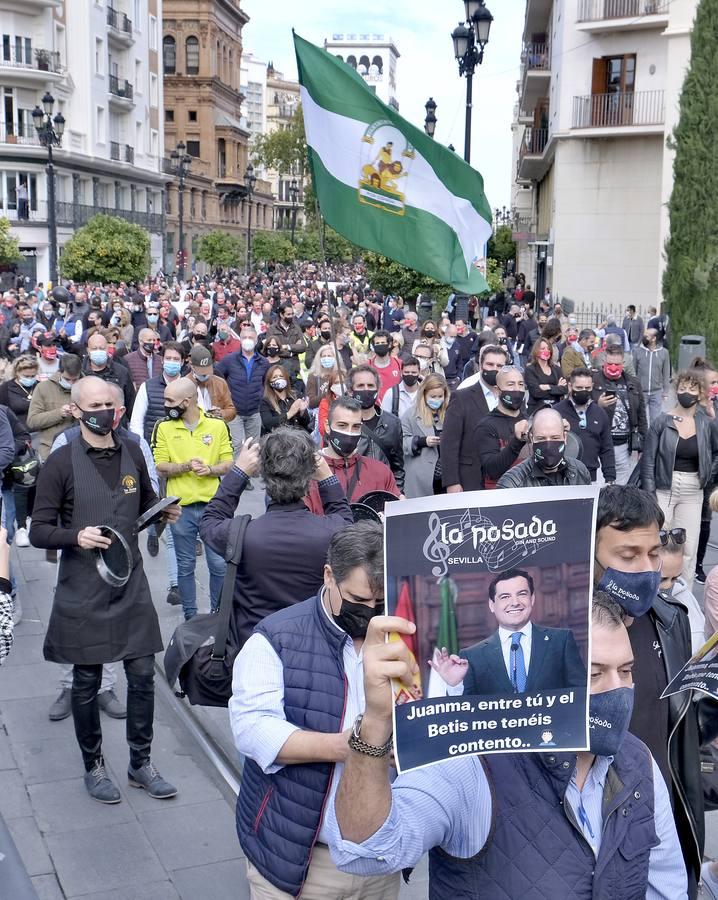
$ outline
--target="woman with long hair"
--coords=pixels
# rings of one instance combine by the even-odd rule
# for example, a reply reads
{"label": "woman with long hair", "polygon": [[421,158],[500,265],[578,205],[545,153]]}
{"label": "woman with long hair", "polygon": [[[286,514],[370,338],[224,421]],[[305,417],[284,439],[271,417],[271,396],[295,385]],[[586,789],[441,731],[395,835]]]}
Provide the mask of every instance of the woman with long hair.
{"label": "woman with long hair", "polygon": [[[712,419],[717,419],[718,391],[718,371],[708,360],[697,356],[690,365],[687,371],[692,374],[696,374],[704,380],[704,398],[702,402],[707,415]],[[701,521],[696,560],[695,573],[695,580],[700,584],[706,583],[706,574],[703,568],[703,564],[710,536],[713,510],[709,502],[713,485],[709,485],[704,491],[704,499],[701,514]],[[714,503],[718,503],[718,491]]]}
{"label": "woman with long hair", "polygon": [[307,374],[307,397],[310,409],[316,409],[332,384],[341,376],[341,380],[345,380],[346,370],[342,358],[337,355],[333,344],[327,344],[317,351]]}
{"label": "woman with long hair", "polygon": [[296,395],[290,387],[288,374],[281,364],[273,364],[267,371],[264,384],[264,395],[260,403],[259,409],[262,426],[261,435],[266,435],[281,425],[287,425],[300,428],[306,431],[311,431],[311,417],[307,411],[308,401]]}
{"label": "woman with long hair", "polygon": [[425,376],[417,393],[415,404],[404,413],[402,420],[405,479],[404,493],[406,497],[411,498],[444,493],[441,476],[440,444],[446,410],[448,406],[451,394],[445,378],[440,375],[430,374]]}
{"label": "woman with long hair", "polygon": [[563,377],[560,367],[555,364],[553,357],[553,346],[550,340],[542,335],[535,342],[530,353],[530,360],[524,371],[525,384],[529,395],[528,406],[528,413],[530,417],[539,409],[548,406],[552,406],[567,394],[567,380]]}
{"label": "woman with long hair", "polygon": [[665,516],[665,530],[684,529],[686,545],[682,575],[690,590],[694,580],[701,515],[705,488],[713,483],[718,466],[718,436],[702,405],[705,395],[704,380],[700,375],[683,371],[677,375],[674,381],[677,403],[673,409],[656,417],[649,428],[640,462],[641,485],[644,490],[654,493]]}

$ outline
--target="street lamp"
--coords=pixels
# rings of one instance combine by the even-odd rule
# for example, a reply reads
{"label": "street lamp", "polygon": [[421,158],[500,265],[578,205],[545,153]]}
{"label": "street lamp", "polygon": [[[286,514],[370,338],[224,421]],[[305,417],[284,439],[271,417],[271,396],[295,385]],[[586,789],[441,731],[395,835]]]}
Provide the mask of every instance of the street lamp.
{"label": "street lamp", "polygon": [[510,226],[513,224],[515,217],[515,211],[508,208],[504,205],[502,211],[497,207],[494,211],[494,216],[496,228]]}
{"label": "street lamp", "polygon": [[295,234],[298,204],[299,188],[296,178],[293,178],[288,189],[290,196],[292,207],[291,234],[291,241],[294,246],[295,243]]}
{"label": "street lamp", "polygon": [[433,138],[434,137],[437,120],[435,113],[436,111],[437,105],[431,96],[425,105],[426,114],[424,126],[424,129],[427,135]]}
{"label": "street lamp", "polygon": [[473,76],[477,65],[482,65],[485,47],[488,43],[493,16],[486,7],[483,0],[464,0],[465,12],[465,22],[460,22],[451,35],[454,47],[454,55],[458,62],[460,77],[465,75],[467,80],[466,95],[466,114],[464,160],[470,163],[472,98]]}
{"label": "street lamp", "polygon": [[47,91],[42,99],[42,108],[37,104],[32,113],[33,123],[41,145],[46,148],[48,153],[47,178],[48,213],[49,249],[50,254],[49,265],[49,279],[54,285],[57,280],[57,235],[55,201],[55,178],[53,160],[53,146],[60,146],[65,126],[65,118],[59,111],[53,118],[54,97]]}
{"label": "street lamp", "polygon": [[244,177],[246,192],[246,198],[248,205],[247,243],[246,268],[246,274],[249,275],[251,270],[251,218],[252,206],[251,201],[257,179],[254,173],[254,168],[251,162],[247,166]]}
{"label": "street lamp", "polygon": [[177,257],[178,261],[177,270],[177,275],[180,282],[184,279],[185,261],[184,238],[184,190],[185,180],[191,166],[192,158],[186,151],[186,144],[181,140],[170,154],[171,165],[171,173],[178,178],[178,248]]}

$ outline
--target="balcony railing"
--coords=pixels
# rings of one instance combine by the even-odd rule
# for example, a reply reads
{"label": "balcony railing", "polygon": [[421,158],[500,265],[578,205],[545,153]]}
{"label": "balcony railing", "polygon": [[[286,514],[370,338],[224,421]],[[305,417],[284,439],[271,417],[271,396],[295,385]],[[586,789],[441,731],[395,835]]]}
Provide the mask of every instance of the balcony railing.
{"label": "balcony railing", "polygon": [[543,154],[548,140],[548,128],[525,127],[524,136],[519,154],[520,160],[527,156],[539,156]]}
{"label": "balcony railing", "polygon": [[12,45],[0,51],[0,67],[9,67],[61,74],[65,71],[61,64],[59,52],[42,49],[35,49],[30,57],[27,46],[23,49]]}
{"label": "balcony railing", "polygon": [[118,76],[110,74],[109,77],[109,90],[111,94],[129,100],[133,100],[133,86],[129,81],[121,79]]}
{"label": "balcony railing", "polygon": [[546,43],[535,43],[531,42],[524,45],[524,49],[522,55],[522,59],[527,70],[550,70],[550,46]]}
{"label": "balcony railing", "polygon": [[572,128],[596,128],[659,125],[664,123],[665,117],[664,91],[656,91],[605,93],[574,97]]}
{"label": "balcony railing", "polygon": [[586,22],[626,18],[641,18],[645,16],[667,14],[670,0],[579,0],[578,17],[578,22]]}
{"label": "balcony railing", "polygon": [[119,161],[121,157],[120,150],[120,142],[110,141],[110,159],[115,161]]}
{"label": "balcony railing", "polygon": [[0,124],[0,143],[16,144],[40,146],[40,142],[33,128],[28,128],[28,132],[33,131],[25,135],[18,135],[15,128],[8,129],[7,126]]}
{"label": "balcony railing", "polygon": [[134,148],[129,145],[125,145],[124,152],[124,161],[130,164],[134,164]]}
{"label": "balcony railing", "polygon": [[[77,228],[86,224],[95,215],[100,214],[118,217],[131,222],[156,233],[161,233],[164,229],[163,218],[161,214],[143,211],[135,211],[102,206],[75,204],[71,202],[56,202],[55,207],[57,225]],[[48,220],[46,201],[34,201],[28,210],[26,218],[19,218],[17,209],[9,209],[2,211],[2,215],[7,217],[12,221],[17,221],[28,224],[46,225]]]}
{"label": "balcony railing", "polygon": [[107,7],[107,23],[112,29],[128,36],[132,36],[132,22],[124,12],[120,12],[109,6]]}

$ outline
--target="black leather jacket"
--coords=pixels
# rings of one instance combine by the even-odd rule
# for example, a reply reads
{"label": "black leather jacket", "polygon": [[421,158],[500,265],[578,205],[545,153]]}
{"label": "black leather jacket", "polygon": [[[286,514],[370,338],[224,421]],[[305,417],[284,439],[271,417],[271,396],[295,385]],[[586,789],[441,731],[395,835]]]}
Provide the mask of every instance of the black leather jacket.
{"label": "black leather jacket", "polygon": [[391,413],[376,407],[375,409],[379,419],[374,429],[369,428],[362,423],[362,432],[358,447],[357,453],[381,461],[389,466],[394,476],[398,488],[403,494],[405,477],[403,447],[403,434],[401,420]]}
{"label": "black leather jacket", "polygon": [[[672,416],[664,413],[652,422],[645,439],[644,450],[640,461],[641,485],[643,489],[652,492],[671,489],[679,434]],[[699,472],[700,485],[704,488],[715,481],[718,464],[718,432],[711,419],[700,408],[695,415],[696,430],[699,459]]]}
{"label": "black leather jacket", "polygon": [[566,457],[565,461],[566,465],[560,472],[547,474],[536,465],[533,459],[529,458],[507,470],[498,481],[497,488],[541,487],[553,486],[591,484],[590,472],[581,461],[574,458]]}

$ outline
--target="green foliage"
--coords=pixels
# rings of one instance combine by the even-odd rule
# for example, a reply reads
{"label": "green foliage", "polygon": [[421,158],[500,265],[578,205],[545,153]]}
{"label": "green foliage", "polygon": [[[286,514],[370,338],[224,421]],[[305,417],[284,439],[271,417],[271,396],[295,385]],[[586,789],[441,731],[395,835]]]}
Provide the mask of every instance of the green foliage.
{"label": "green foliage", "polygon": [[244,264],[246,249],[244,240],[221,230],[214,230],[201,237],[198,243],[196,256],[198,260],[205,261],[213,268],[241,268]]}
{"label": "green foliage", "polygon": [[691,40],[691,61],[681,93],[679,119],[670,143],[675,147],[674,184],[669,204],[670,236],[666,243],[666,268],[663,279],[663,294],[671,320],[674,353],[681,334],[703,332],[709,354],[718,354],[718,250],[716,246],[716,224],[718,220],[718,170],[715,147],[715,124],[718,120],[718,70],[715,63],[715,39],[718,34],[718,0],[702,0],[697,9]]}
{"label": "green foliage", "polygon": [[297,251],[288,238],[283,233],[264,231],[260,231],[252,235],[252,257],[255,268],[260,261],[264,262],[271,261],[282,264],[292,263],[297,257]]}
{"label": "green foliage", "polygon": [[494,294],[503,290],[502,265],[494,258],[487,259],[487,266],[486,279],[489,286],[489,293]]}
{"label": "green foliage", "polygon": [[18,240],[10,234],[10,223],[8,219],[0,217],[0,264],[9,265],[20,261],[23,258],[19,251]]}
{"label": "green foliage", "polygon": [[[360,258],[362,251],[329,227],[326,226],[324,236],[325,254],[328,263],[348,262]],[[307,229],[297,233],[296,258],[317,262],[321,261],[321,247],[318,229]]]}
{"label": "green foliage", "polygon": [[303,179],[307,169],[307,150],[301,104],[294,115],[288,128],[276,130],[268,134],[257,136],[252,147],[252,158],[254,163],[276,171],[281,174],[294,174],[298,179]]}
{"label": "green foliage", "polygon": [[516,254],[516,246],[512,238],[512,228],[509,226],[499,226],[488,242],[488,257],[496,260],[504,266],[510,260],[514,259]]}
{"label": "green foliage", "polygon": [[60,272],[63,277],[77,281],[98,281],[103,283],[126,281],[141,281],[148,275],[150,267],[150,237],[144,229],[119,217],[96,215],[85,226],[78,230],[65,246],[60,261]]}
{"label": "green foliage", "polygon": [[369,252],[363,254],[366,270],[366,276],[371,286],[385,294],[393,294],[401,296],[405,300],[415,300],[419,293],[426,293],[441,301],[445,300],[453,290],[450,286],[438,282],[431,278],[406,267],[379,254]]}

